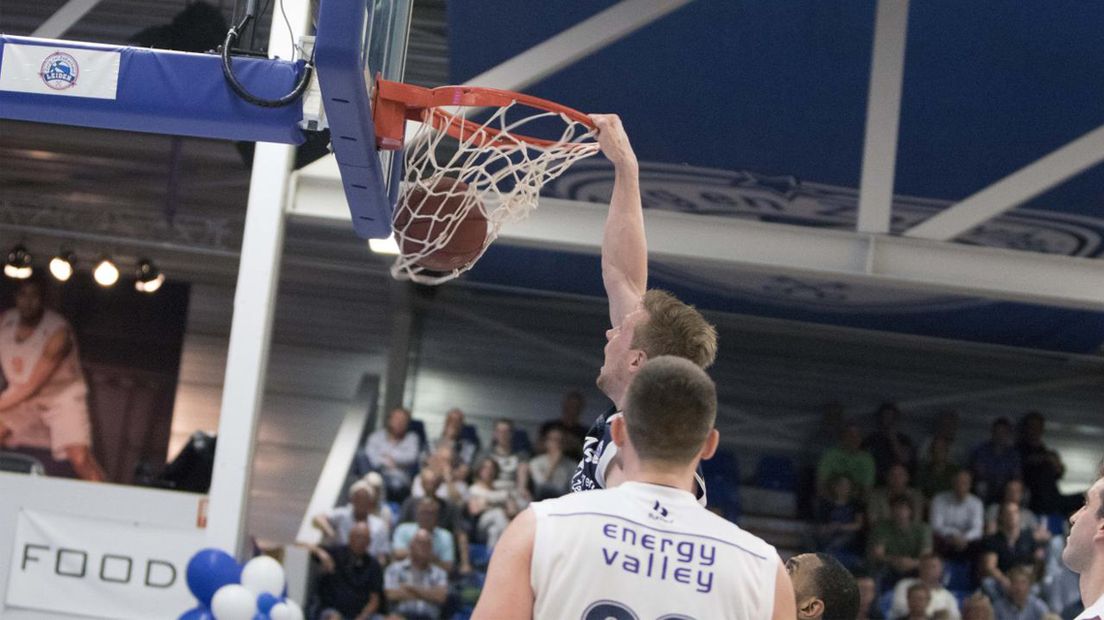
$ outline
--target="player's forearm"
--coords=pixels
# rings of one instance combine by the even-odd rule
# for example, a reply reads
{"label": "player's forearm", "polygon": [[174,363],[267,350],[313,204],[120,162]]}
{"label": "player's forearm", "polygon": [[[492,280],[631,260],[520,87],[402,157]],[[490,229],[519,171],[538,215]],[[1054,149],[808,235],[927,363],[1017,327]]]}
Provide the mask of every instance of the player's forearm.
{"label": "player's forearm", "polygon": [[632,305],[645,291],[647,283],[647,245],[637,167],[634,159],[631,164],[625,164],[615,170],[615,181],[608,214],[603,233],[602,252],[602,271],[605,288],[611,304],[611,316],[616,326],[624,316],[632,310]]}

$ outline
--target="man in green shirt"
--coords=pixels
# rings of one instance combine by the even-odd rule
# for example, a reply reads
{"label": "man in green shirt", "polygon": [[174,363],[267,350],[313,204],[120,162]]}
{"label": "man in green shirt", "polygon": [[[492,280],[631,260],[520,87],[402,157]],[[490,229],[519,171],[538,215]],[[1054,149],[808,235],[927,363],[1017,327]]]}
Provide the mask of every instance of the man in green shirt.
{"label": "man in green shirt", "polygon": [[873,458],[869,453],[861,449],[862,436],[861,431],[855,423],[849,423],[842,429],[838,446],[828,449],[821,458],[817,467],[818,492],[822,495],[827,495],[827,481],[838,475],[849,477],[860,492],[860,497],[865,498],[875,482],[875,466]]}
{"label": "man in green shirt", "polygon": [[919,565],[920,557],[932,551],[932,535],[930,526],[921,522],[914,522],[912,505],[907,497],[899,496],[891,501],[892,519],[876,524],[871,530],[868,539],[867,558],[873,569],[885,572],[894,579],[915,573]]}

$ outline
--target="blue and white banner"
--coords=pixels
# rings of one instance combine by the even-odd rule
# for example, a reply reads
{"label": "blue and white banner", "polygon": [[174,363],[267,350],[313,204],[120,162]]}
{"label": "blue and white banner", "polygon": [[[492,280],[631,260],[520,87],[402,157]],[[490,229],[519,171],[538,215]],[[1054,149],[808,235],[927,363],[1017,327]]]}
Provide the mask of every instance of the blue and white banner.
{"label": "blue and white banner", "polygon": [[7,606],[67,614],[117,619],[149,620],[159,618],[174,618],[195,604],[186,584],[186,569],[190,556],[203,545],[203,530],[153,527],[135,522],[85,518],[42,511],[23,510],[18,515],[5,602]]}
{"label": "blue and white banner", "polygon": [[120,55],[119,51],[78,48],[58,45],[31,45],[8,43],[3,46],[2,63],[0,67],[0,90],[15,92],[115,100],[116,96],[120,70]]}

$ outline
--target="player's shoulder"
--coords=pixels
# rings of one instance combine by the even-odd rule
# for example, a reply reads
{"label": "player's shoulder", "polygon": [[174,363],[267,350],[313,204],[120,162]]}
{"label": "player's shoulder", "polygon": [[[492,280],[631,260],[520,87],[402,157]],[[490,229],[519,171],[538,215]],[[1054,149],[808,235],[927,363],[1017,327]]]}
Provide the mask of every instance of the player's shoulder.
{"label": "player's shoulder", "polygon": [[541,517],[554,514],[558,515],[582,513],[599,511],[604,507],[608,505],[615,495],[614,490],[599,489],[575,492],[556,498],[544,500],[530,504],[536,516]]}

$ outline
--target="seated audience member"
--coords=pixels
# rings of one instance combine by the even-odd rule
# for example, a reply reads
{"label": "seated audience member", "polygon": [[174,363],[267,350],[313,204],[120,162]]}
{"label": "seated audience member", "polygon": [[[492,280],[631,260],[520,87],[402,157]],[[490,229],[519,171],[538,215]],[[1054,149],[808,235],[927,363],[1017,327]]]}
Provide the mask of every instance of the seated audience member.
{"label": "seated audience member", "polygon": [[318,583],[318,594],[323,611],[321,617],[336,614],[341,618],[367,620],[380,611],[383,600],[383,570],[380,564],[369,551],[372,537],[369,527],[364,523],[357,523],[350,529],[348,544],[322,547],[311,547],[311,553],[321,564],[321,576]]}
{"label": "seated audience member", "polygon": [[1021,528],[1018,504],[1009,502],[1002,505],[998,519],[998,530],[995,534],[985,537],[982,544],[982,552],[979,572],[983,578],[982,587],[991,598],[1009,593],[1012,584],[1008,574],[1014,567],[1023,565],[1032,566],[1043,559],[1043,551],[1030,532],[1025,531]]}
{"label": "seated audience member", "polygon": [[1007,418],[1001,417],[992,422],[990,439],[976,447],[970,457],[969,468],[973,474],[976,494],[987,502],[998,502],[1004,487],[1009,481],[1021,479],[1022,473],[1020,454],[1015,445],[1015,436],[1011,422]]}
{"label": "seated audience member", "polygon": [[914,520],[910,501],[904,497],[897,497],[891,502],[892,518],[874,525],[869,534],[867,557],[872,568],[880,571],[889,583],[895,583],[899,578],[913,574],[917,571],[921,555],[932,552],[932,537],[930,527],[926,524]]}
{"label": "seated audience member", "polygon": [[916,481],[916,486],[925,497],[929,499],[942,492],[951,490],[954,475],[961,469],[958,464],[951,459],[949,440],[937,434],[931,441],[921,460]]}
{"label": "seated audience member", "polygon": [[1008,577],[1011,585],[1006,592],[999,595],[994,599],[993,604],[996,620],[1042,620],[1049,611],[1045,603],[1031,592],[1033,581],[1032,568],[1025,566],[1018,566],[1010,570]]}
{"label": "seated audience member", "polygon": [[381,473],[384,479],[388,498],[392,501],[402,501],[409,493],[413,471],[416,466],[421,448],[418,435],[409,428],[411,416],[409,411],[400,407],[391,411],[387,418],[385,427],[377,430],[370,435],[366,443],[365,452],[371,468]]}
{"label": "seated audience member", "polygon": [[[428,455],[421,471],[433,471],[437,481],[436,490],[430,493],[443,500],[458,504],[467,497],[467,484],[464,479],[456,479],[455,474],[456,470],[452,465],[452,447],[448,445],[441,445]],[[423,486],[423,479],[420,475],[415,477],[411,489],[411,498],[420,498],[426,496],[426,490]],[[468,469],[465,465],[464,470]]]}
{"label": "seated audience member", "polygon": [[1065,473],[1065,467],[1059,454],[1047,446],[1043,441],[1043,434],[1045,430],[1045,419],[1039,412],[1030,412],[1021,418],[1021,436],[1018,448],[1022,465],[1024,484],[1029,493],[1029,507],[1038,515],[1060,514],[1064,516],[1070,515],[1081,507],[1083,500],[1082,495],[1062,495],[1059,490],[1058,483]]}
{"label": "seated audience member", "polygon": [[1027,500],[1022,480],[1011,480],[1006,483],[1000,501],[989,504],[986,508],[985,517],[985,524],[986,536],[995,533],[998,528],[998,517],[1001,505],[1008,502],[1015,503],[1020,506],[1020,520],[1022,529],[1029,531],[1041,542],[1049,540],[1051,536],[1045,521],[1040,519],[1027,506]]}
{"label": "seated audience member", "polygon": [[473,523],[473,535],[477,541],[481,541],[491,547],[495,545],[509,523],[525,506],[518,494],[507,490],[497,489],[493,486],[498,478],[498,465],[494,459],[487,457],[478,463],[473,483],[469,488],[469,498],[467,504],[467,512]]}
{"label": "seated audience member", "polygon": [[563,432],[562,451],[572,460],[577,462],[582,456],[583,441],[589,428],[581,423],[581,416],[585,403],[583,396],[580,392],[573,390],[564,395],[561,407],[561,414],[559,418],[544,423],[539,430],[540,435],[539,439],[544,444],[549,430],[556,428]]}
{"label": "seated audience member", "polygon": [[423,498],[418,501],[414,522],[403,522],[396,527],[392,542],[392,551],[395,559],[400,560],[408,558],[411,552],[411,541],[419,530],[423,530],[430,534],[431,538],[434,564],[442,569],[447,573],[451,571],[455,561],[454,544],[454,538],[451,532],[440,526],[439,520],[440,514],[440,507],[436,499],[430,498]]}
{"label": "seated audience member", "polygon": [[510,419],[501,419],[495,422],[493,437],[493,446],[482,456],[494,459],[498,467],[498,477],[495,483],[495,488],[500,490],[517,491],[523,494],[527,494],[529,485],[528,462],[529,455],[521,452],[515,452],[513,448],[514,424]]}
{"label": "seated audience member", "polygon": [[563,447],[565,439],[565,432],[557,427],[551,427],[544,435],[544,452],[529,461],[529,472],[534,489],[534,499],[539,500],[559,497],[567,493],[570,489],[571,480],[575,470],[576,458],[566,455]]}
{"label": "seated audience member", "polygon": [[349,503],[317,515],[313,518],[313,525],[322,531],[326,542],[338,545],[345,545],[349,543],[349,535],[355,524],[364,523],[369,527],[372,543],[369,553],[384,563],[390,551],[390,524],[376,514],[376,501],[374,489],[365,481],[358,481],[349,486]]}
{"label": "seated audience member", "polygon": [[877,584],[874,578],[864,571],[855,573],[855,580],[859,593],[859,612],[856,620],[886,620],[880,608],[878,598],[879,593]]}
{"label": "seated audience member", "polygon": [[430,447],[430,455],[436,453],[442,448],[447,446],[450,450],[451,459],[449,463],[452,479],[465,480],[470,476],[471,468],[479,451],[478,443],[462,436],[462,432],[465,424],[465,417],[463,411],[458,408],[452,408],[447,412],[441,436]]}
{"label": "seated audience member", "polygon": [[393,527],[397,522],[397,515],[393,513],[390,507],[387,503],[386,487],[382,475],[377,472],[371,471],[360,479],[372,488],[376,500],[374,504],[374,508],[371,512],[382,519],[389,527]]}
{"label": "seated audience member", "polygon": [[903,620],[932,620],[932,616],[926,611],[930,607],[932,595],[929,589],[923,582],[915,581],[907,588],[906,595],[906,607],[904,615],[892,616],[896,619]]}
{"label": "seated audience member", "polygon": [[452,501],[440,491],[444,486],[437,470],[426,466],[415,481],[415,490],[420,488],[426,493],[419,497],[413,494],[403,502],[398,520],[403,523],[416,521],[418,508],[426,496],[437,502],[439,510],[438,515],[438,526],[452,533],[455,541],[459,564],[458,571],[462,574],[468,574],[472,569],[469,558],[469,538],[467,532],[467,525],[462,515],[462,505]]}
{"label": "seated audience member", "polygon": [[893,464],[885,475],[885,484],[874,488],[870,493],[867,502],[867,517],[872,524],[889,519],[891,511],[890,506],[891,501],[898,497],[904,497],[910,501],[915,521],[922,520],[924,501],[923,495],[916,489],[909,486],[910,477],[907,468],[900,464]]}
{"label": "seated audience member", "polygon": [[899,431],[901,413],[895,403],[883,403],[875,414],[876,430],[864,439],[863,448],[869,451],[875,462],[876,481],[881,484],[885,482],[885,475],[893,464],[901,464],[905,466],[911,477],[916,471],[916,454],[913,442],[908,436]]}
{"label": "seated audience member", "polygon": [[994,612],[989,598],[983,592],[978,591],[965,599],[962,604],[962,616],[963,620],[994,620]]}
{"label": "seated audience member", "polygon": [[814,512],[816,545],[818,550],[835,555],[845,566],[857,564],[858,545],[864,524],[863,508],[854,495],[852,481],[844,475],[838,475],[830,481],[830,498],[818,498]]}
{"label": "seated audience member", "polygon": [[960,616],[957,598],[943,586],[943,562],[939,556],[930,553],[923,555],[920,559],[918,577],[903,579],[897,583],[894,589],[892,606],[890,616],[895,619],[909,616],[909,593],[912,586],[918,583],[923,585],[927,588],[929,595],[929,603],[925,611],[926,616],[933,616],[938,612],[943,611],[949,620],[958,620]]}
{"label": "seated audience member", "polygon": [[447,599],[448,591],[448,577],[446,571],[439,567],[433,555],[433,537],[426,529],[419,529],[411,537],[408,557],[389,566],[385,572],[384,586],[391,613],[405,620],[437,620],[441,618],[441,609]]}
{"label": "seated audience member", "polygon": [[802,620],[830,620],[838,618],[854,619],[859,613],[860,595],[854,577],[832,556],[822,553],[804,553],[796,556],[787,561],[785,565],[793,585],[797,611],[797,619]]}
{"label": "seated audience member", "polygon": [[875,465],[871,454],[861,448],[862,438],[859,426],[849,422],[840,433],[838,445],[825,451],[817,464],[816,473],[819,494],[828,496],[828,481],[838,475],[848,476],[854,484],[860,498],[865,498],[872,488],[875,480]]}
{"label": "seated audience member", "polygon": [[935,548],[943,557],[968,560],[974,557],[984,532],[984,508],[980,499],[970,493],[973,478],[968,470],[961,470],[953,478],[953,490],[941,493],[934,497],[931,504],[929,521],[933,532]]}

